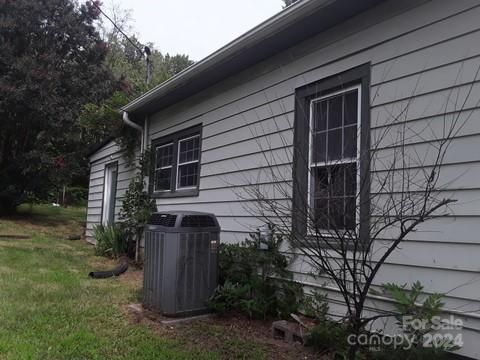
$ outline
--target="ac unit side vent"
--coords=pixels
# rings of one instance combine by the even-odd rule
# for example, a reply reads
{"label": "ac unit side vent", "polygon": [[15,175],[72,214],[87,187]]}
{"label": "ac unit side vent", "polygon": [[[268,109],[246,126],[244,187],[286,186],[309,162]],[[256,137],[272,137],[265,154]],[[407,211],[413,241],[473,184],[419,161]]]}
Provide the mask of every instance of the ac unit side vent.
{"label": "ac unit side vent", "polygon": [[174,227],[176,222],[177,216],[177,215],[168,214],[156,213],[152,215],[150,219],[149,224],[170,227]]}
{"label": "ac unit side vent", "polygon": [[181,223],[181,227],[189,227],[193,228],[202,227],[213,227],[217,226],[214,219],[210,216],[206,215],[188,215],[184,216]]}

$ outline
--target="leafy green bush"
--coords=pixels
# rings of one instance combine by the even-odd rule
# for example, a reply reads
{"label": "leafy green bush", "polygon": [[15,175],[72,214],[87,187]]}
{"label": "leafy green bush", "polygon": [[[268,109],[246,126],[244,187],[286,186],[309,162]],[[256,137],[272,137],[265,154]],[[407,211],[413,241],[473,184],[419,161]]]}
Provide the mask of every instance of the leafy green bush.
{"label": "leafy green bush", "polygon": [[[423,291],[424,289],[423,285],[417,281],[412,286],[410,290],[406,290],[406,284],[402,286],[391,283],[384,284],[384,289],[387,294],[395,300],[395,304],[398,314],[396,317],[397,324],[403,329],[404,335],[408,336],[410,344],[401,345],[396,348],[390,347],[385,347],[379,352],[373,353],[373,359],[378,360],[388,359],[411,360],[415,360],[444,359],[448,358],[448,352],[459,348],[451,341],[446,341],[439,343],[432,342],[429,347],[424,347],[424,343],[425,335],[435,332],[435,324],[434,319],[440,317],[443,294],[435,293],[425,296]],[[422,324],[421,328],[418,324]]]}
{"label": "leafy green bush", "polygon": [[223,285],[216,290],[214,295],[210,298],[210,306],[213,311],[223,314],[234,309],[237,309],[240,305],[241,300],[247,298],[250,292],[250,288],[248,284],[242,286],[237,283],[233,283],[227,280]]}
{"label": "leafy green bush", "polygon": [[99,256],[108,256],[116,258],[125,254],[127,249],[127,238],[122,228],[118,225],[112,225],[106,226],[102,225],[98,225],[94,227],[95,240],[96,238],[95,254]]}
{"label": "leafy green bush", "polygon": [[155,201],[150,196],[146,189],[145,176],[147,175],[149,167],[150,151],[146,150],[140,157],[137,172],[131,180],[123,199],[121,208],[119,213],[119,217],[122,222],[122,228],[123,228],[129,243],[129,249],[134,248],[133,254],[128,254],[135,257],[136,262],[140,261],[139,257],[140,241],[145,227],[151,215],[156,209]]}
{"label": "leafy green bush", "polygon": [[304,296],[303,301],[301,307],[302,313],[309,317],[313,318],[319,321],[324,321],[327,319],[327,315],[329,308],[327,300],[327,295],[315,289],[311,294]]}
{"label": "leafy green bush", "polygon": [[279,236],[273,236],[266,244],[269,250],[259,250],[260,239],[255,234],[240,244],[221,244],[219,254],[220,284],[210,300],[210,306],[215,312],[223,313],[234,310],[242,312],[253,318],[288,318],[292,312],[297,312],[303,295],[301,286],[291,281],[291,274],[287,269],[290,260],[280,251],[282,240]]}
{"label": "leafy green bush", "polygon": [[312,329],[307,339],[306,344],[308,346],[312,346],[316,352],[328,352],[334,358],[345,358],[349,347],[347,340],[349,333],[345,324],[335,322],[330,320],[325,319]]}
{"label": "leafy green bush", "polygon": [[[424,288],[420,282],[415,282],[408,291],[405,285],[401,286],[390,283],[384,285],[385,293],[395,300],[396,311],[395,316],[397,323],[405,332],[394,341],[383,342],[375,339],[381,339],[384,334],[370,333],[364,329],[363,335],[371,339],[367,342],[376,348],[362,347],[355,357],[358,359],[389,360],[419,360],[448,359],[448,352],[459,348],[450,341],[435,343],[430,343],[428,348],[424,344],[425,335],[433,333],[438,323],[442,305],[442,295],[437,293],[424,295]],[[313,347],[316,351],[328,353],[333,359],[346,359],[349,354],[349,348],[348,337],[350,332],[347,323],[330,321],[327,317],[328,307],[325,296],[320,293],[314,293],[310,296],[306,296],[304,301],[303,310],[306,314],[319,319],[319,324],[313,328],[307,340],[307,344]],[[424,324],[420,328],[418,324]]]}
{"label": "leafy green bush", "polygon": [[302,310],[304,314],[317,320],[318,324],[311,330],[306,340],[306,346],[312,346],[315,351],[325,353],[329,353],[333,359],[345,359],[347,354],[349,345],[347,339],[349,334],[346,323],[332,321],[327,315],[329,310],[329,306],[327,300],[327,295],[315,289],[311,294],[305,296],[302,305]]}
{"label": "leafy green bush", "polygon": [[[399,314],[396,316],[397,324],[403,328],[405,333],[410,336],[415,344],[419,345],[423,344],[425,335],[434,331],[434,318],[439,316],[443,305],[442,300],[443,295],[438,293],[434,293],[427,296],[423,296],[424,286],[418,281],[412,285],[410,290],[406,290],[406,284],[402,286],[392,283],[388,283],[384,285],[385,292],[395,300],[395,305]],[[443,344],[444,350],[452,350],[452,344]],[[412,326],[419,323],[424,324],[422,327]],[[410,320],[407,322],[405,316],[409,316]]]}

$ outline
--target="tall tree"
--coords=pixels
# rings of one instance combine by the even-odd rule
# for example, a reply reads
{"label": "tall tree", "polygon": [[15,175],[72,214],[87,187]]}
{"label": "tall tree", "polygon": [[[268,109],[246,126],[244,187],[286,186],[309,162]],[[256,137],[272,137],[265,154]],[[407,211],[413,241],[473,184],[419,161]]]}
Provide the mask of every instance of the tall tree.
{"label": "tall tree", "polygon": [[0,118],[2,122],[0,129],[0,212],[10,212],[30,192],[40,197],[54,184],[63,183],[82,168],[77,159],[78,148],[82,141],[79,134],[78,114],[83,104],[90,102],[96,103],[110,95],[115,83],[110,71],[103,65],[107,52],[107,46],[101,39],[94,23],[100,14],[90,0],[79,7],[73,0],[44,0],[40,1],[18,0],[0,0]]}
{"label": "tall tree", "polygon": [[[80,119],[86,145],[101,143],[105,138],[115,137],[123,148],[135,142],[132,136],[138,135],[125,127],[117,110],[129,101],[178,73],[193,63],[187,55],[179,54],[173,55],[160,53],[152,43],[142,44],[135,35],[131,35],[127,39],[124,34],[133,34],[134,30],[131,24],[130,12],[113,3],[109,10],[104,10],[117,26],[110,26],[110,22],[104,20],[100,27],[100,31],[108,49],[105,63],[122,87],[110,97],[101,103],[89,103],[84,106]],[[147,67],[143,50],[146,44],[149,48],[151,53],[149,57],[152,67],[150,83],[146,84]]]}

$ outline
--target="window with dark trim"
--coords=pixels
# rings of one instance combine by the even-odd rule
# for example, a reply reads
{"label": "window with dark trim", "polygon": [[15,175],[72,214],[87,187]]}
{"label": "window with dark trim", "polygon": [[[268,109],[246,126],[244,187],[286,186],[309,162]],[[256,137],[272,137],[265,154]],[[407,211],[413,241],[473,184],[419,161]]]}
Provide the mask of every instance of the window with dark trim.
{"label": "window with dark trim", "polygon": [[201,125],[198,125],[152,141],[152,159],[150,189],[151,196],[160,197],[191,196],[198,195],[200,171],[201,139]]}
{"label": "window with dark trim", "polygon": [[296,90],[294,150],[294,180],[293,203],[294,209],[292,222],[293,230],[298,236],[309,236],[309,229],[330,231],[335,230],[357,231],[361,240],[368,233],[369,193],[368,167],[369,131],[369,93],[370,65],[366,64],[359,67],[305,86]]}
{"label": "window with dark trim", "polygon": [[356,204],[358,184],[357,171],[359,162],[358,133],[361,128],[359,121],[361,88],[357,85],[337,91],[310,100],[310,115],[309,175],[309,205],[312,219],[316,222],[315,228],[326,230],[354,230],[356,225]]}

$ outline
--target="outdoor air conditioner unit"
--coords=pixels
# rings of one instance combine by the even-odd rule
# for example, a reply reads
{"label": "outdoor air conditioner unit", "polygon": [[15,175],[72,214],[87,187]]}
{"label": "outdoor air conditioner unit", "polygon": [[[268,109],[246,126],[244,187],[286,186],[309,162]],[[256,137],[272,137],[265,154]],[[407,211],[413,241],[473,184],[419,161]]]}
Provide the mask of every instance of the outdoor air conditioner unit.
{"label": "outdoor air conditioner unit", "polygon": [[168,316],[177,316],[198,314],[208,311],[206,303],[216,288],[218,281],[218,252],[220,228],[215,215],[207,213],[177,211],[173,212],[153,213],[145,232],[144,267],[144,306]]}

